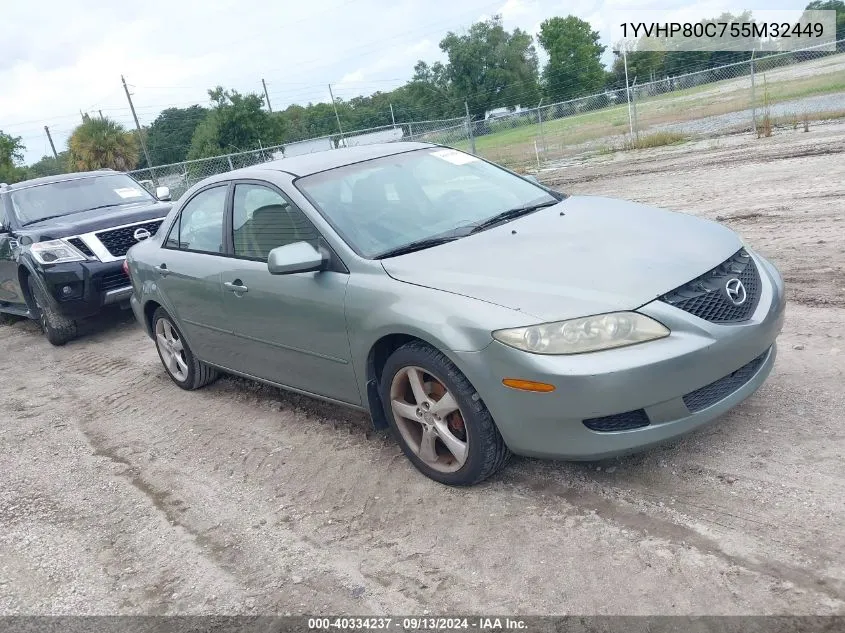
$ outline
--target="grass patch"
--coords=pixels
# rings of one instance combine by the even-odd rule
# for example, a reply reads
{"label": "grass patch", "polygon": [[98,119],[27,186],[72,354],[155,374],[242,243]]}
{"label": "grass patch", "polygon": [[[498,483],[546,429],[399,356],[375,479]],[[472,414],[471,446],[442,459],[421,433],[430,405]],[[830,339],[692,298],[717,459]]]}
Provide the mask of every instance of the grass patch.
{"label": "grass patch", "polygon": [[661,131],[650,134],[642,135],[633,141],[629,140],[624,144],[623,149],[627,150],[638,149],[645,149],[677,144],[685,141],[689,138],[682,133],[667,131]]}

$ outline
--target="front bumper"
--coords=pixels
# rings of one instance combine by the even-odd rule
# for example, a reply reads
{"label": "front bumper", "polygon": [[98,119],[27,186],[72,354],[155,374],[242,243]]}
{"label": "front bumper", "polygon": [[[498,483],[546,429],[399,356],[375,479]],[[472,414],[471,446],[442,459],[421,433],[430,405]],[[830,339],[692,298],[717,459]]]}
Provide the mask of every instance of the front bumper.
{"label": "front bumper", "polygon": [[[59,264],[43,268],[38,272],[54,302],[55,309],[68,318],[77,319],[93,316],[106,305],[127,301],[132,294],[132,285],[122,268],[123,260],[113,262],[86,262]],[[63,293],[63,288],[70,288],[70,295]]]}
{"label": "front bumper", "polygon": [[[665,324],[673,333],[667,338],[625,348],[572,356],[544,356],[525,353],[495,341],[482,351],[455,353],[459,364],[481,394],[510,450],[521,455],[579,460],[598,459],[632,452],[686,433],[717,418],[755,392],[770,373],[776,359],[776,339],[783,326],[785,299],[782,278],[772,265],[755,255],[762,282],[761,298],[751,319],[740,324],[722,325],[709,322],[657,300],[638,310]],[[683,398],[755,361],[743,376],[743,381],[704,407],[690,411]],[[584,424],[585,420],[638,411],[648,417],[640,428],[617,431],[595,431]],[[506,376],[554,384],[557,390],[550,393],[530,393],[507,388],[501,382]]]}

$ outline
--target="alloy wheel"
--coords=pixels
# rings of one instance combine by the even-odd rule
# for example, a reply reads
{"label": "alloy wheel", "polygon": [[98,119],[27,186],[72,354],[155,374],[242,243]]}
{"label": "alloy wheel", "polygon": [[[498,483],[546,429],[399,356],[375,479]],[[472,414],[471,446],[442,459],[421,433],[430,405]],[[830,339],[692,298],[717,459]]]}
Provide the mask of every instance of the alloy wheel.
{"label": "alloy wheel", "polygon": [[188,377],[188,366],[183,343],[176,329],[168,319],[162,317],[156,322],[155,331],[156,343],[164,364],[169,373],[179,382],[185,382]]}
{"label": "alloy wheel", "polygon": [[403,439],[411,450],[428,466],[440,472],[449,473],[459,470],[466,462],[468,455],[468,434],[463,415],[454,396],[440,379],[420,367],[408,366],[399,370],[391,381],[390,402],[396,425]]}

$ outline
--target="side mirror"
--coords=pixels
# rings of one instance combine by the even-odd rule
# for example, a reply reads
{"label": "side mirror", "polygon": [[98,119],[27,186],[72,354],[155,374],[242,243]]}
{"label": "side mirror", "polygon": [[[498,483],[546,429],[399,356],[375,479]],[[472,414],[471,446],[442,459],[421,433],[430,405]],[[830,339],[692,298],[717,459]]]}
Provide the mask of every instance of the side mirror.
{"label": "side mirror", "polygon": [[316,248],[308,242],[301,241],[278,247],[270,251],[267,263],[268,269],[271,274],[278,275],[317,271],[323,269],[327,258]]}
{"label": "side mirror", "polygon": [[156,198],[161,201],[171,201],[171,194],[169,188],[165,186],[161,186],[156,188]]}

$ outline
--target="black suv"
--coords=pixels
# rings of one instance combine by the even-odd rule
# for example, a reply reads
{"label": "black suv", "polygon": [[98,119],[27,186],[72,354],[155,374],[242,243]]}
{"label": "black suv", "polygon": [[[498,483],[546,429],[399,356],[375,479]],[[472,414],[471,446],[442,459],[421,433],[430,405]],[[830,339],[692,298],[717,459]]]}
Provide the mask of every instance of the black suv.
{"label": "black suv", "polygon": [[0,184],[0,313],[24,316],[37,320],[52,344],[62,345],[76,336],[76,321],[94,315],[105,305],[128,302],[132,287],[123,265],[127,250],[136,243],[154,234],[171,208],[169,190],[165,187],[158,188],[156,198],[129,175],[109,170],[39,178],[10,185]]}

